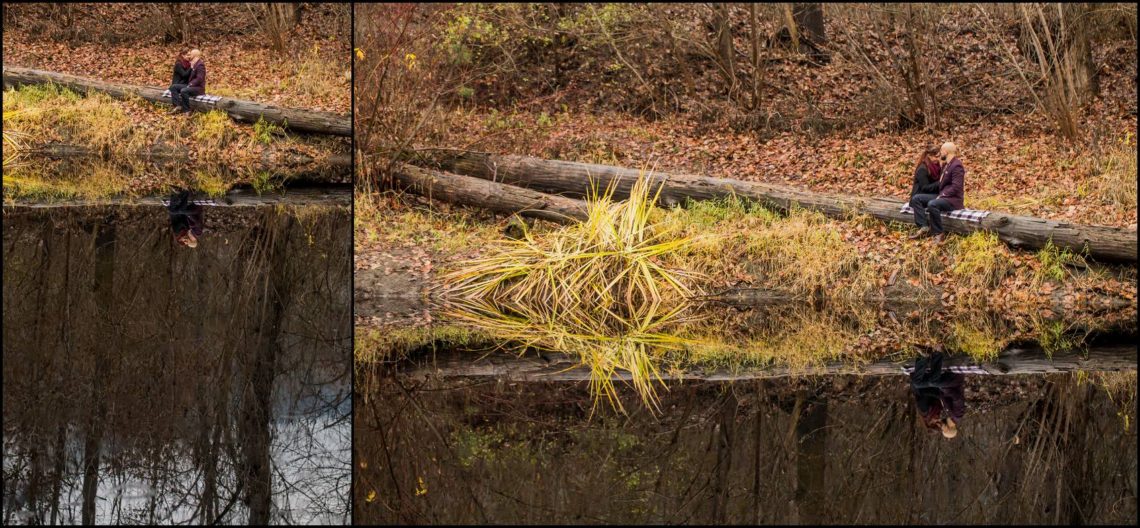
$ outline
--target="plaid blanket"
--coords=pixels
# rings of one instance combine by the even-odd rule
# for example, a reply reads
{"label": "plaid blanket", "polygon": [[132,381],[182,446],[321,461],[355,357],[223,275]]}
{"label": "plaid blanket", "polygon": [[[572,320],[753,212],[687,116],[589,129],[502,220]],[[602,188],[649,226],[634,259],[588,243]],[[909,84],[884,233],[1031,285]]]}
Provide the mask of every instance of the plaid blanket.
{"label": "plaid blanket", "polygon": [[[206,206],[206,205],[213,206],[219,205],[212,199],[195,199],[190,202],[194,204]],[[171,201],[167,198],[163,198],[161,203],[165,206],[169,206]]]}
{"label": "plaid blanket", "polygon": [[[990,211],[966,209],[959,209],[944,214],[950,218],[973,222],[979,222],[990,214]],[[900,212],[906,214],[913,214],[913,210],[907,202],[901,208]]]}
{"label": "plaid blanket", "polygon": [[[212,105],[216,103],[221,97],[213,95],[201,95],[190,98],[191,100],[202,103]],[[161,97],[165,99],[171,99],[170,90],[165,90]]]}
{"label": "plaid blanket", "polygon": [[[944,366],[942,370],[950,370],[948,371],[964,374],[987,374],[988,372],[981,367],[976,365],[961,365],[957,366]],[[905,374],[909,374],[913,372],[915,368],[912,366],[905,366],[900,368]]]}

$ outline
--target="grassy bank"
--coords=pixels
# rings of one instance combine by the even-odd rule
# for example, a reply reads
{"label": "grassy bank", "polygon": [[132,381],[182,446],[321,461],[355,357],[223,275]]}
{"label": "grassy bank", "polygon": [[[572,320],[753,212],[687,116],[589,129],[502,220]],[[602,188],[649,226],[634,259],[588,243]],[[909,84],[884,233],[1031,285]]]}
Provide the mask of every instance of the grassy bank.
{"label": "grassy bank", "polygon": [[[662,369],[716,367],[736,369],[780,365],[800,369],[831,361],[859,363],[894,354],[912,354],[923,348],[940,348],[985,362],[1014,342],[1034,341],[1051,351],[1079,347],[1088,333],[1135,317],[1135,268],[1103,266],[1051,246],[1035,253],[1011,251],[991,234],[979,232],[942,243],[907,240],[908,226],[888,225],[865,217],[837,220],[803,209],[783,215],[757,204],[734,199],[691,203],[684,208],[658,209],[645,187],[634,201],[591,203],[591,219],[565,228],[540,222],[509,239],[502,232],[509,221],[447,205],[430,211],[406,198],[357,196],[369,204],[357,208],[357,254],[397,245],[427,248],[441,270],[436,287],[451,302],[442,315],[465,330],[520,351],[532,347],[576,354],[594,373],[594,394],[618,402],[610,376],[619,371],[632,373],[635,387],[649,405],[655,403],[653,381]],[[793,299],[786,308],[731,327],[732,315],[701,308],[688,300],[733,288],[757,288]],[[405,338],[358,342],[357,360],[366,363],[432,342],[431,330],[419,329]],[[1107,297],[1130,306],[1104,309]],[[897,303],[914,303],[896,315]]]}
{"label": "grassy bank", "polygon": [[[4,199],[37,200],[76,198],[93,199],[158,192],[175,185],[190,186],[212,195],[220,195],[233,185],[248,184],[261,191],[281,186],[280,176],[267,168],[280,160],[282,173],[297,168],[284,166],[289,159],[304,157],[314,160],[314,168],[334,153],[347,151],[348,142],[341,138],[301,137],[286,133],[279,127],[263,122],[247,125],[235,123],[221,110],[188,115],[167,115],[168,107],[137,98],[120,101],[100,92],[82,95],[56,85],[37,85],[5,90],[3,107],[5,135],[12,134],[19,140],[5,146]],[[114,161],[110,164],[93,163],[81,168],[23,155],[46,143],[80,146]],[[162,159],[161,168],[149,159],[152,155]]]}

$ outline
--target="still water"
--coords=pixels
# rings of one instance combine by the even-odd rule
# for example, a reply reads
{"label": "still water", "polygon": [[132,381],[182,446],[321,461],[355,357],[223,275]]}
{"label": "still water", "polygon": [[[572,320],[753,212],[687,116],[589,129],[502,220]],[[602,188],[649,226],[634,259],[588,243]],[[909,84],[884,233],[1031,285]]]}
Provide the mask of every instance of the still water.
{"label": "still water", "polygon": [[159,205],[41,208],[5,207],[3,227],[3,324],[4,522],[25,524],[132,523],[253,524],[350,523],[352,377],[351,252],[350,214],[347,207],[206,207],[206,228],[193,249],[176,242],[166,210]]}
{"label": "still water", "polygon": [[[830,307],[787,302],[695,309],[704,314],[688,323],[662,326],[652,343],[681,343],[662,352],[656,344],[638,349],[662,364],[657,410],[646,405],[620,370],[614,377],[619,406],[594,398],[591,370],[577,363],[594,351],[622,346],[636,331],[542,338],[552,327],[529,324],[517,314],[467,310],[452,303],[394,293],[383,299],[357,297],[357,355],[365,360],[356,375],[354,520],[371,524],[572,524],[1061,523],[1136,523],[1137,517],[1135,308],[1103,312],[1093,320],[1062,320],[1063,335],[1048,332],[1057,324],[1019,326],[1002,314],[984,310],[960,314],[940,326],[900,305]],[[921,423],[906,366],[914,366],[915,349],[946,348],[947,364],[963,369],[965,410],[953,439]],[[962,353],[953,329],[968,325],[1001,350],[985,361]],[[794,356],[824,359],[822,368],[793,369],[766,360]]]}

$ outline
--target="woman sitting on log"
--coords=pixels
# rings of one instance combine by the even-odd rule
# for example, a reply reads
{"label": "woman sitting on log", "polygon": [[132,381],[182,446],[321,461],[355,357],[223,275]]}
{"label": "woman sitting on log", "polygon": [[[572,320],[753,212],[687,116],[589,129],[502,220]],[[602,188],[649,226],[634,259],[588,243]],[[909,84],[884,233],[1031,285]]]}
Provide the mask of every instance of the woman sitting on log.
{"label": "woman sitting on log", "polygon": [[934,194],[938,193],[941,173],[941,168],[938,158],[940,150],[936,147],[928,145],[919,157],[912,182],[912,187],[909,198],[913,198],[917,194]]}
{"label": "woman sitting on log", "polygon": [[173,68],[173,74],[171,84],[171,88],[175,85],[185,85],[189,82],[191,70],[191,64],[188,55],[188,48],[181,48],[176,58]]}

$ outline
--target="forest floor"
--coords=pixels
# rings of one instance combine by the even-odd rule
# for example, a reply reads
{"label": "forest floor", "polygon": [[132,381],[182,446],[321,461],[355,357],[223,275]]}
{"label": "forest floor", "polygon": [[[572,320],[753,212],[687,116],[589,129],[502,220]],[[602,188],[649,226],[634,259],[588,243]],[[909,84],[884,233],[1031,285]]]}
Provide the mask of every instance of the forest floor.
{"label": "forest floor", "polygon": [[[878,81],[857,61],[837,56],[826,66],[774,55],[764,71],[761,110],[749,110],[727,98],[711,61],[690,60],[697,88],[683,89],[663,65],[679,62],[674,56],[643,65],[637,57],[616,66],[606,47],[552,49],[576,60],[555,66],[548,54],[519,52],[508,65],[473,74],[421,98],[413,147],[463,149],[781,184],[822,192],[906,199],[922,147],[953,141],[966,168],[965,207],[1071,222],[1137,229],[1136,78],[1135,50],[1116,42],[1094,49],[1100,91],[1081,111],[1081,137],[1068,142],[1058,136],[1054,123],[1035,106],[1016,76],[1005,75],[999,51],[981,37],[973,19],[952,17],[938,21],[949,28],[945,51],[956,60],[935,69],[930,82],[944,87],[938,130],[899,126],[894,108],[874,114],[883,104]],[[771,215],[724,202],[659,212],[657,218],[686,236],[705,234],[718,240],[672,262],[707,275],[700,285],[706,293],[733,288],[784,289],[797,296],[934,299],[940,307],[928,315],[910,314],[956,334],[957,349],[992,350],[1000,340],[1047,337],[1040,321],[1125,320],[1136,314],[1136,266],[1101,265],[1052,248],[1038,251],[1013,250],[987,235],[951,236],[943,243],[906,239],[914,226],[882,223],[865,217],[842,221],[811,214]],[[374,328],[431,327],[434,318],[426,304],[391,300],[439,293],[442,274],[495,251],[505,242],[508,217],[387,191],[372,193],[357,191],[354,222],[359,336]],[[979,313],[1007,314],[1015,330],[972,332],[955,331]],[[899,338],[870,332],[842,344],[848,351],[885,350]],[[649,104],[629,66],[635,64],[670,109],[657,114],[641,110]],[[430,64],[422,41],[410,41],[422,49],[399,65],[415,72],[410,61]],[[652,55],[656,42],[624,51]],[[538,221],[535,236],[557,228]],[[886,60],[888,50],[870,50],[873,59]],[[829,30],[840,46],[849,33]]]}

